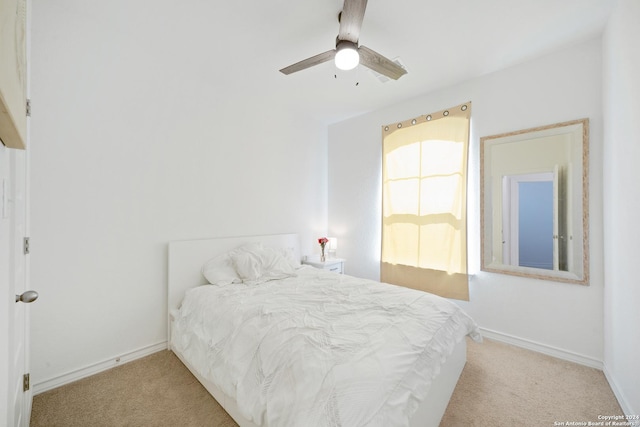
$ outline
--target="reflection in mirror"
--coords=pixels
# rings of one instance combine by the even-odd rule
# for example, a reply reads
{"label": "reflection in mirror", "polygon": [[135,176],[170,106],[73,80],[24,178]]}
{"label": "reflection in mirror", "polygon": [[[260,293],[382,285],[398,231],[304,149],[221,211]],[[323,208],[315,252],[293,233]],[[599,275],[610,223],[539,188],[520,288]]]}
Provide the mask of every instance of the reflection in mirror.
{"label": "reflection in mirror", "polygon": [[562,269],[566,270],[566,265],[561,268],[559,264],[560,253],[556,231],[559,227],[558,202],[558,196],[554,190],[557,186],[553,184],[557,179],[554,173],[536,173],[530,174],[507,175],[503,177],[502,205],[503,209],[502,225],[503,239],[503,264],[552,270]]}
{"label": "reflection in mirror", "polygon": [[529,277],[573,283],[588,284],[588,237],[587,233],[588,213],[587,209],[588,119],[584,119],[515,132],[481,138],[481,192],[482,270]]}

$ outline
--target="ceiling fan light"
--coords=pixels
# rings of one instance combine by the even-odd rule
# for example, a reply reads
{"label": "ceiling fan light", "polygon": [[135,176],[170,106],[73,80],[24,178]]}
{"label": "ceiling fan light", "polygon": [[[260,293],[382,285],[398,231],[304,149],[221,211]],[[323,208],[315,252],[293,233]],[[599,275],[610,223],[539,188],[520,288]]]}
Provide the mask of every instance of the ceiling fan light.
{"label": "ceiling fan light", "polygon": [[336,67],[342,70],[350,70],[356,67],[359,63],[359,54],[355,45],[351,43],[344,43],[337,46],[335,57],[335,63]]}

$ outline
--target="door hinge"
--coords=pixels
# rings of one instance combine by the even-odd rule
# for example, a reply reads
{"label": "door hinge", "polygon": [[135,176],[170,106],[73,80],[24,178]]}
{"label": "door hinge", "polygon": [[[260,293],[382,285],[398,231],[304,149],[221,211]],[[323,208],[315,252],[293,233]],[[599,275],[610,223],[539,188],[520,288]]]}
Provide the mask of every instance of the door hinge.
{"label": "door hinge", "polygon": [[23,375],[23,392],[25,392],[29,390],[30,388],[30,374],[28,373]]}
{"label": "door hinge", "polygon": [[29,117],[31,116],[31,101],[32,100],[28,99],[26,101],[26,116]]}
{"label": "door hinge", "polygon": [[24,253],[25,255],[30,254],[30,239],[29,237],[25,237],[24,240]]}

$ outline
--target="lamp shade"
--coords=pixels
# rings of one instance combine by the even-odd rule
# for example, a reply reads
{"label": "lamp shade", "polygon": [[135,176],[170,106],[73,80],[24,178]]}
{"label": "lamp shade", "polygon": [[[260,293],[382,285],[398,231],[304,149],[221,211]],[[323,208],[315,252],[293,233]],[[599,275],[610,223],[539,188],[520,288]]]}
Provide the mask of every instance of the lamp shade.
{"label": "lamp shade", "polygon": [[342,70],[350,70],[356,67],[359,63],[359,54],[357,50],[357,45],[354,43],[346,41],[340,41],[336,47],[335,62],[336,67]]}

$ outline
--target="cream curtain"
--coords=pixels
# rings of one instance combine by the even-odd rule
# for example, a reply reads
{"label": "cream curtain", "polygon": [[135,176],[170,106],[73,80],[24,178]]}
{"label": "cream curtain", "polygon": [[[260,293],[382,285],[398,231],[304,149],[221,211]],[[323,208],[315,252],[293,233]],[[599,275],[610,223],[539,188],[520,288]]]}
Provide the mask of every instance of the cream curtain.
{"label": "cream curtain", "polygon": [[381,273],[381,281],[423,290],[450,298],[468,300],[466,195],[467,179],[467,164],[471,102],[462,105],[407,121],[383,127],[383,203]]}

